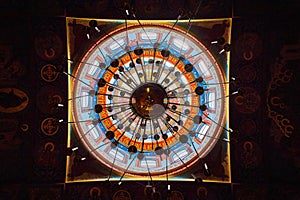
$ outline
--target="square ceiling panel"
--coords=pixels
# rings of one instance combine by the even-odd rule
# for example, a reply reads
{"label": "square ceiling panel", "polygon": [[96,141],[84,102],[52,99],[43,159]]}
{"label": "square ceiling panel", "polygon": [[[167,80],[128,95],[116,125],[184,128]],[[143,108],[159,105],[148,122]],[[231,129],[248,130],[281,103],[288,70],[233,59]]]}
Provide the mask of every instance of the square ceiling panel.
{"label": "square ceiling panel", "polygon": [[68,56],[69,94],[69,118],[68,149],[66,182],[109,180],[113,181],[134,180],[184,180],[189,181],[200,180],[210,182],[231,182],[230,163],[229,132],[228,86],[229,76],[229,48],[231,28],[231,19],[196,20],[183,20],[179,19],[167,21],[149,20],[107,20],[95,19],[67,18]]}

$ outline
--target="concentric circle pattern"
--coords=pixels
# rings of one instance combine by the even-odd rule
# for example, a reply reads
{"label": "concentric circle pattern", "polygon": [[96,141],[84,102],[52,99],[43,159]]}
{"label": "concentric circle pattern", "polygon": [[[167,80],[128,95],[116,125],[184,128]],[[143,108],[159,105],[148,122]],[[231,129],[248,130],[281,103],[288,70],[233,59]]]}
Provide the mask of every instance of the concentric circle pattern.
{"label": "concentric circle pattern", "polygon": [[170,26],[145,24],[143,27],[132,24],[127,30],[123,28],[117,29],[102,38],[89,49],[76,68],[73,74],[78,78],[72,80],[73,97],[72,110],[73,120],[81,123],[75,123],[75,127],[78,137],[88,150],[99,162],[108,168],[112,168],[114,172],[121,175],[126,171],[126,176],[141,178],[151,173],[152,177],[160,177],[166,175],[166,168],[170,175],[178,175],[209,153],[217,141],[223,130],[218,124],[224,124],[226,115],[225,108],[225,85],[215,83],[225,82],[222,72],[215,59],[205,46],[193,36],[180,29],[171,30]]}

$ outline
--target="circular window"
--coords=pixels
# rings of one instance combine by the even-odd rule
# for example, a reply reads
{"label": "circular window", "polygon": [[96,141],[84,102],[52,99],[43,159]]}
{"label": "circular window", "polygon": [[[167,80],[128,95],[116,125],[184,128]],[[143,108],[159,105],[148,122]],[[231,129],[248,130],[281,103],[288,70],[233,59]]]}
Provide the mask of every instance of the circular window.
{"label": "circular window", "polygon": [[169,175],[178,175],[194,164],[209,153],[216,143],[223,130],[219,124],[225,124],[225,100],[220,98],[225,96],[225,85],[216,83],[224,83],[224,76],[217,62],[209,51],[201,42],[191,35],[180,29],[165,25],[144,24],[143,27],[132,23],[127,29],[123,27],[116,29],[100,39],[89,49],[72,73],[76,77],[72,82],[72,115],[76,132],[79,139],[93,156],[104,166],[113,170],[117,174],[140,178],[148,176],[157,177],[165,176],[167,170]]}

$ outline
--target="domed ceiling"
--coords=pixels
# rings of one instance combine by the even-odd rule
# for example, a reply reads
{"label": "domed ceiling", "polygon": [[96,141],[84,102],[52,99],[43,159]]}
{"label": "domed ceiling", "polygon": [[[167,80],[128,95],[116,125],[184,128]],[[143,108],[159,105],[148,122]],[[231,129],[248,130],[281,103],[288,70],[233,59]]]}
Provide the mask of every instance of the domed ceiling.
{"label": "domed ceiling", "polygon": [[[179,179],[190,180],[197,178],[212,181],[230,181],[229,131],[228,125],[229,65],[228,66],[231,19],[211,20],[179,20],[180,16],[177,20],[164,21],[128,20],[104,20],[67,18],[69,46],[69,117],[70,124],[69,133],[69,148],[77,150],[78,146],[84,150],[79,159],[84,161],[87,156],[96,161],[93,165],[98,166],[104,175],[91,174],[80,177],[67,176],[68,181],[91,180],[153,180]],[[210,169],[204,160],[214,148],[220,151],[219,162],[223,164],[225,170],[222,177],[208,176]],[[216,38],[208,38],[201,30],[213,26],[224,26],[224,32]],[[79,52],[74,49],[74,33],[76,26],[83,30],[83,41]],[[68,158],[68,175],[72,174],[72,168],[76,163],[76,158]],[[190,31],[192,25],[200,28]]]}

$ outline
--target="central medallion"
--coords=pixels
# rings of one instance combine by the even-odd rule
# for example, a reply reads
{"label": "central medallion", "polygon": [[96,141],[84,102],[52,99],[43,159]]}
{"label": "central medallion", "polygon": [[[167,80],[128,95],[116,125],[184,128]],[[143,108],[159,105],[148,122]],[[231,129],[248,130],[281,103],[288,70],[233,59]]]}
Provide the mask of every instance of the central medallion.
{"label": "central medallion", "polygon": [[159,117],[163,115],[164,114],[167,107],[168,102],[168,98],[167,94],[165,90],[160,84],[154,83],[145,83],[135,89],[130,98],[130,102],[131,108],[134,112],[142,118],[147,119],[151,119]]}

